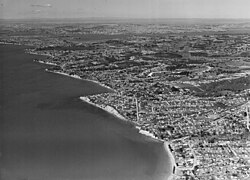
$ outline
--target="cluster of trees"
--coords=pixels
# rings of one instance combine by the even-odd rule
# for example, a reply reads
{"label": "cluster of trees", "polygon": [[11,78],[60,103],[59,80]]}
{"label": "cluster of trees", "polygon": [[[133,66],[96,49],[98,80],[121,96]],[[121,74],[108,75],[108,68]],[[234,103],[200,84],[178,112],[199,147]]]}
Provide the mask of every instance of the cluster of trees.
{"label": "cluster of trees", "polygon": [[243,90],[248,89],[250,88],[250,76],[246,76],[248,77],[243,77],[235,79],[229,80],[225,80],[217,82],[214,82],[206,84],[202,84],[201,87],[204,91],[205,94],[223,95],[224,94],[220,92],[230,91],[236,93],[237,93]]}

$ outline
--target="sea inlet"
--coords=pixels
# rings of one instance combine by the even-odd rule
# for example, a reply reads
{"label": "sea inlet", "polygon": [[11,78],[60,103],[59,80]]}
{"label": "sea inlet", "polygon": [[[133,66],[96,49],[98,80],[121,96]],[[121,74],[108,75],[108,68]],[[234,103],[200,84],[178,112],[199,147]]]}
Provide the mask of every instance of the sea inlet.
{"label": "sea inlet", "polygon": [[28,47],[8,45],[0,45],[0,116],[0,179],[3,180],[156,180],[167,179],[171,173],[172,169],[169,162],[171,157],[166,153],[162,144],[142,135],[130,124],[117,118],[101,109],[81,101],[78,97],[97,93],[108,92],[108,90],[94,83],[82,80],[79,80],[56,74],[45,72],[46,65],[43,65],[33,62],[34,58],[44,58],[40,56],[25,54],[24,49]]}

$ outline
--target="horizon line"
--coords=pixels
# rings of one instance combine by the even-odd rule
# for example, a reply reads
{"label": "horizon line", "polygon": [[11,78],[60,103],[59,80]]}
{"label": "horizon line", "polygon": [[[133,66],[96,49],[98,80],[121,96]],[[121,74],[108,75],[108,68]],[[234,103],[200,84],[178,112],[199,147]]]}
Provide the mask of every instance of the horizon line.
{"label": "horizon line", "polygon": [[45,18],[0,18],[0,20],[62,20],[73,19],[80,20],[91,19],[89,20],[95,19],[99,20],[97,19],[103,20],[101,19],[112,20],[165,20],[163,19],[172,20],[189,20],[187,19],[194,20],[206,19],[213,20],[250,20],[250,18],[235,18],[237,17],[231,18],[216,18],[204,17],[200,18],[192,17],[180,17],[172,18],[174,17],[152,18],[145,18],[141,17],[137,18],[125,17],[82,17],[64,18],[59,18],[47,17]]}
{"label": "horizon line", "polygon": [[23,23],[44,24],[49,24],[53,23],[58,24],[73,24],[71,23],[80,24],[167,24],[171,25],[176,24],[184,24],[188,25],[195,24],[211,24],[215,25],[222,24],[231,24],[229,23],[235,24],[250,23],[250,18],[131,18],[109,17],[86,17],[84,18],[31,18],[9,19],[0,19],[0,20],[3,24],[10,23]]}

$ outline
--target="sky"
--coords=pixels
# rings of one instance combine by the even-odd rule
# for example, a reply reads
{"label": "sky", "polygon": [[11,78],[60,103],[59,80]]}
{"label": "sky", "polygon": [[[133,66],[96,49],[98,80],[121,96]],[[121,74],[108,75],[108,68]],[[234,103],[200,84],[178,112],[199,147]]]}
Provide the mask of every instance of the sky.
{"label": "sky", "polygon": [[250,0],[0,0],[0,19],[30,19],[37,18],[88,18],[93,17],[116,18],[183,18],[250,18]]}

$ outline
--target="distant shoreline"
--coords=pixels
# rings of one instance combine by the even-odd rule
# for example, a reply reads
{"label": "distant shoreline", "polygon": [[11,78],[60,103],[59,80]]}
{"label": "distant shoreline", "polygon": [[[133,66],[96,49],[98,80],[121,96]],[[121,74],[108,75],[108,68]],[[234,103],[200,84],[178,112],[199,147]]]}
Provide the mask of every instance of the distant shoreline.
{"label": "distant shoreline", "polygon": [[[108,86],[97,81],[88,79],[82,79],[80,76],[76,75],[70,75],[66,73],[63,72],[53,71],[46,69],[44,70],[47,72],[48,72],[62,75],[77,79],[91,82],[95,83],[103,87],[115,92],[115,90],[114,90]],[[55,65],[53,64],[43,63],[49,65]]]}

